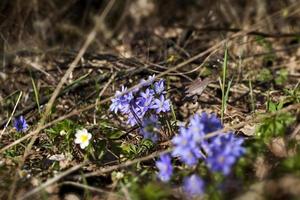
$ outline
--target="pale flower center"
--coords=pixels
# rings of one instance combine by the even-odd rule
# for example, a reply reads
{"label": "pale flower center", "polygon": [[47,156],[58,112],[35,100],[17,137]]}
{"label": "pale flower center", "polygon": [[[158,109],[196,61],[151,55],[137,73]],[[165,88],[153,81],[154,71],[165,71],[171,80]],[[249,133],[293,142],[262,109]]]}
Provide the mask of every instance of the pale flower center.
{"label": "pale flower center", "polygon": [[219,156],[218,158],[218,162],[222,164],[222,162],[223,164],[225,160],[224,156]]}

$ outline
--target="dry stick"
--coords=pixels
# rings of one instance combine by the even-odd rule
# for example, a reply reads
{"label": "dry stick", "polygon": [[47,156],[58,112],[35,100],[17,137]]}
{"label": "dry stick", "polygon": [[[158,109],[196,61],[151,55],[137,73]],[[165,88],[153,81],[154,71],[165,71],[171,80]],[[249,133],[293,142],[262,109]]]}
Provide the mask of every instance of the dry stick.
{"label": "dry stick", "polygon": [[114,73],[108,81],[100,92],[97,99],[96,100],[95,105],[94,120],[94,124],[98,123],[96,121],[96,112],[98,111],[98,107],[97,107],[99,100],[102,96],[105,91],[114,79],[116,77],[117,73]]}
{"label": "dry stick", "polygon": [[86,164],[86,162],[84,162],[80,164],[72,167],[64,172],[58,175],[47,181],[43,184],[27,193],[23,196],[20,199],[20,200],[25,199],[34,194],[44,189],[48,186],[54,183],[59,180],[63,177],[75,171],[76,171]]}
{"label": "dry stick", "polygon": [[22,96],[22,90],[19,95],[16,103],[10,116],[9,119],[6,124],[0,135],[0,141],[2,137],[2,135],[3,135],[11,120],[15,112],[20,100]]}
{"label": "dry stick", "polygon": [[290,139],[295,139],[297,135],[300,131],[300,125],[299,123],[292,133],[290,137]]}
{"label": "dry stick", "polygon": [[[85,42],[77,55],[74,60],[70,65],[68,69],[65,74],[60,81],[52,95],[48,103],[47,103],[45,111],[36,129],[36,132],[31,139],[30,143],[27,146],[25,150],[24,154],[22,158],[19,162],[18,168],[20,169],[23,165],[27,156],[32,148],[32,147],[38,136],[38,133],[41,131],[44,124],[51,110],[52,106],[62,87],[71,73],[77,65],[89,46],[95,38],[96,36],[99,24],[103,22],[103,21],[114,4],[115,0],[111,0],[108,4],[103,12],[99,18],[95,23],[95,27],[93,29],[89,34]],[[17,181],[18,173],[16,173],[14,179],[9,195],[9,199],[13,199],[13,197],[16,186]]]}
{"label": "dry stick", "polygon": [[[25,194],[20,200],[25,199],[33,195],[49,186],[62,178],[67,175],[79,169],[88,163],[86,162],[79,165],[77,165],[69,169],[55,177],[41,184],[41,185]],[[129,166],[139,162],[145,161],[156,157],[161,154],[167,153],[171,151],[171,149],[170,149],[162,151],[156,152],[155,152],[145,157],[139,158],[132,160],[127,161],[118,165],[108,166],[110,167],[100,169],[96,175],[101,174],[103,174],[111,171]],[[95,174],[92,173],[84,175],[84,177],[95,176],[93,175]],[[80,175],[79,178],[81,177]]]}
{"label": "dry stick", "polygon": [[[186,28],[193,29],[197,31],[204,32],[239,32],[243,30],[240,28],[234,28],[216,27],[208,27],[198,28],[194,26],[193,26],[180,25],[176,27],[182,28]],[[300,36],[300,32],[290,33],[268,33],[256,31],[252,31],[248,33],[247,34],[247,35],[251,35],[260,36],[267,38],[276,38],[293,37],[298,37]]]}
{"label": "dry stick", "polygon": [[124,196],[111,192],[107,191],[102,189],[87,185],[75,182],[69,181],[65,181],[59,184],[60,185],[70,185],[85,189],[96,192],[100,193],[104,193],[115,196],[121,198],[119,197],[123,197]]}
{"label": "dry stick", "polygon": [[[164,154],[169,153],[173,150],[171,148],[169,149],[155,152],[144,157],[139,158],[131,160],[126,161],[126,162],[115,165],[110,166],[101,168],[98,170],[93,172],[87,173],[83,175],[85,178],[102,175],[109,172],[130,166],[139,162],[141,162],[149,160],[154,158],[158,156]],[[77,176],[78,179],[82,178],[79,176]]]}

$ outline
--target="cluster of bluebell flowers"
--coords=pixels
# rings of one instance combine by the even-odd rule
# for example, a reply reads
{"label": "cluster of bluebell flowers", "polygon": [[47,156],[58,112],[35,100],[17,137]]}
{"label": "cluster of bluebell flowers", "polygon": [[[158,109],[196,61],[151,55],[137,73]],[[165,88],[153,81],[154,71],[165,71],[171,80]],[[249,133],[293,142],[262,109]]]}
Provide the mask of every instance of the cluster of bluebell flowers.
{"label": "cluster of bluebell flowers", "polygon": [[[206,138],[207,134],[216,131],[221,130],[223,126],[219,118],[214,114],[209,115],[204,112],[200,115],[196,113],[191,119],[187,127],[180,127],[178,135],[174,136],[172,142],[174,147],[171,155],[167,155],[163,155],[157,163],[159,171],[158,177],[163,181],[170,180],[172,175],[170,172],[172,168],[171,165],[171,156],[180,158],[179,159],[188,166],[196,166],[200,160],[204,161],[209,169],[213,172],[219,172],[226,176],[230,173],[232,167],[239,157],[245,153],[245,149],[242,145],[244,141],[243,138],[238,137],[231,132],[218,134],[212,137]],[[204,189],[204,183],[200,177],[194,174],[184,180],[184,189],[190,196],[200,195]],[[165,158],[168,156],[168,159]]]}
{"label": "cluster of bluebell flowers", "polygon": [[127,123],[132,126],[136,125],[140,125],[140,131],[142,135],[145,139],[149,139],[155,142],[158,140],[158,135],[154,133],[156,129],[157,131],[160,127],[158,114],[163,113],[170,111],[170,100],[166,98],[165,81],[162,79],[155,81],[155,76],[148,76],[148,80],[142,80],[140,84],[141,85],[140,89],[128,92],[126,87],[122,86],[120,91],[117,91],[114,98],[112,99],[112,103],[110,106],[110,110],[116,113],[120,112],[128,118]]}

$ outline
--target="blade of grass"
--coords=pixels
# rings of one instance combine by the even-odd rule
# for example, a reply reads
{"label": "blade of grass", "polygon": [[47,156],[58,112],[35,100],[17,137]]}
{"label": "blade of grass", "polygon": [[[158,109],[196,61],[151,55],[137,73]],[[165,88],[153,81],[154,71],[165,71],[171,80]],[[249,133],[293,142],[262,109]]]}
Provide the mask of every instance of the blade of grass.
{"label": "blade of grass", "polygon": [[226,94],[225,90],[226,80],[227,69],[228,59],[228,51],[227,46],[225,47],[224,60],[222,70],[222,83],[220,80],[222,94],[222,98],[221,113],[221,120],[223,124],[225,110],[226,108]]}
{"label": "blade of grass", "polygon": [[38,108],[38,112],[41,113],[39,99],[39,92],[34,81],[33,77],[31,75],[31,80],[34,92],[35,98],[36,103]]}
{"label": "blade of grass", "polygon": [[250,94],[251,108],[252,112],[255,112],[255,106],[253,92],[252,82],[250,78],[249,80],[249,84]]}
{"label": "blade of grass", "polygon": [[232,79],[228,82],[226,91],[225,96],[225,110],[226,110],[228,99],[231,86],[232,80],[234,79]]}

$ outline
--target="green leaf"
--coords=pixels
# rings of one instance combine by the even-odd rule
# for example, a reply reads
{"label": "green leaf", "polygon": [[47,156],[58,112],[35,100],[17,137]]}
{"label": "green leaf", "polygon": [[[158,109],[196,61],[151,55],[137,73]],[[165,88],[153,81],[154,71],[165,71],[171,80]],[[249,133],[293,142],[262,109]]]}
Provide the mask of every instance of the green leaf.
{"label": "green leaf", "polygon": [[281,113],[274,116],[264,119],[262,123],[258,128],[255,135],[256,135],[256,137],[264,139],[266,142],[272,137],[283,136],[289,126],[295,121],[295,117],[290,113]]}

